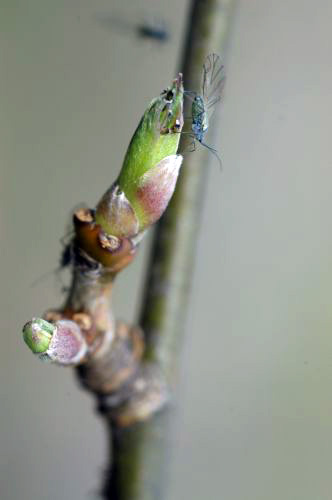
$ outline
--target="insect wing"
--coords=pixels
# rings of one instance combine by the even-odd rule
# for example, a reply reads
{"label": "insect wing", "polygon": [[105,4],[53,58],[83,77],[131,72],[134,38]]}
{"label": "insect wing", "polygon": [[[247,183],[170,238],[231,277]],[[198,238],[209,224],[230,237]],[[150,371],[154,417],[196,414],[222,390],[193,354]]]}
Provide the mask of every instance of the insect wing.
{"label": "insect wing", "polygon": [[224,67],[219,56],[213,53],[207,56],[203,65],[202,84],[202,95],[204,102],[205,108],[210,114],[215,104],[220,100],[225,81]]}

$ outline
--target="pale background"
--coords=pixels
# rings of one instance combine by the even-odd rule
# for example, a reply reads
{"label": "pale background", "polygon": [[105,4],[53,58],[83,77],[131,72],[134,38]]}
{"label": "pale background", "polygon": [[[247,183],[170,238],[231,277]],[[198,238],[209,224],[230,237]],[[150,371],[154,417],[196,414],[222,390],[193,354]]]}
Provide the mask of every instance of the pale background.
{"label": "pale background", "polygon": [[[206,172],[209,178],[187,325],[182,373],[176,447],[173,456],[169,500],[332,500],[332,479],[332,153],[331,128],[332,106],[332,5],[330,0],[243,0],[238,2],[227,57],[227,85],[222,114],[222,129],[215,134],[223,162],[222,175],[215,161]],[[57,280],[50,275],[32,287],[34,281],[56,267],[60,245],[71,208],[83,200],[92,206],[116,176],[129,139],[146,105],[175,76],[187,6],[187,1],[25,0],[0,0],[0,137],[1,159],[0,196],[1,279],[0,426],[0,496],[2,500],[93,499],[101,482],[107,454],[103,424],[94,413],[91,396],[78,389],[71,371],[41,364],[26,349],[20,337],[21,326],[29,318],[61,302]],[[122,274],[117,283],[114,301],[118,316],[133,320],[138,307],[148,241],[136,262]],[[136,38],[129,25],[150,16],[166,20],[172,33],[170,43],[160,46]],[[129,23],[128,30],[116,30],[99,20],[115,13]]]}

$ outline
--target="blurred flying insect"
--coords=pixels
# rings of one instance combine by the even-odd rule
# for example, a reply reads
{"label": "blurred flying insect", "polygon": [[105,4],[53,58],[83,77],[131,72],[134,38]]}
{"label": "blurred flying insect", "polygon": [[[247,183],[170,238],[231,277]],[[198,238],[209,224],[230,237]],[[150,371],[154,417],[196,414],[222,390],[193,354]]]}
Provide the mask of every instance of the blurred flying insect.
{"label": "blurred flying insect", "polygon": [[137,25],[136,28],[137,35],[141,38],[150,39],[160,43],[164,43],[168,41],[170,37],[170,33],[168,29],[164,20],[157,20],[153,22],[147,22]]}
{"label": "blurred flying insect", "polygon": [[96,15],[97,22],[106,29],[116,31],[122,34],[133,34],[137,37],[143,40],[149,40],[156,43],[163,44],[169,41],[171,35],[170,30],[167,24],[164,20],[157,17],[150,17],[149,19],[145,19],[138,23],[134,22],[130,19],[126,19],[123,15],[116,14],[112,15],[104,13],[100,13]]}
{"label": "blurred flying insect", "polygon": [[216,105],[220,100],[225,81],[224,67],[219,56],[213,53],[207,56],[203,65],[202,81],[201,88],[201,94],[191,91],[185,91],[185,94],[192,99],[192,106],[191,110],[192,114],[191,119],[191,126],[193,139],[198,141],[215,155],[221,167],[221,161],[219,156],[217,150],[206,144],[203,140],[205,134],[209,127],[209,122]]}

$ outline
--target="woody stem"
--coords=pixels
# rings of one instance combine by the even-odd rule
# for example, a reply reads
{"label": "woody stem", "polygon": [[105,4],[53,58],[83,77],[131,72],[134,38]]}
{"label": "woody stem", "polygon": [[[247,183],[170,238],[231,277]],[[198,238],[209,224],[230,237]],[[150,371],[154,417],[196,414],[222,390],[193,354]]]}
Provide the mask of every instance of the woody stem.
{"label": "woody stem", "polygon": [[[187,156],[172,200],[163,218],[158,224],[155,234],[148,271],[142,308],[141,322],[146,338],[146,359],[157,361],[172,385],[179,363],[179,354],[183,336],[185,319],[194,261],[194,257],[207,172],[205,167],[209,158],[204,148],[199,148],[194,155]],[[166,468],[172,443],[171,438],[171,410],[168,407],[145,422],[126,428],[121,428],[110,422],[112,454],[112,464],[104,492],[104,497],[114,500],[160,500],[165,497],[167,480]],[[186,88],[199,89],[203,61],[206,55],[219,49],[225,50],[234,0],[193,0],[188,20],[188,30],[180,68],[184,72]]]}

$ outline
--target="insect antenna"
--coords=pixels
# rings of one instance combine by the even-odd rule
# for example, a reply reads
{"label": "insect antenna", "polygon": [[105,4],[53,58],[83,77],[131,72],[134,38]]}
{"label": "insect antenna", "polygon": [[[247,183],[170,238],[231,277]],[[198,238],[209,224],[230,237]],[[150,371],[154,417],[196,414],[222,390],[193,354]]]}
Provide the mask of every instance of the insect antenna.
{"label": "insect antenna", "polygon": [[200,145],[201,144],[214,154],[214,155],[217,159],[219,164],[220,171],[222,171],[222,162],[218,154],[217,150],[213,148],[207,144],[202,141],[200,141]]}

